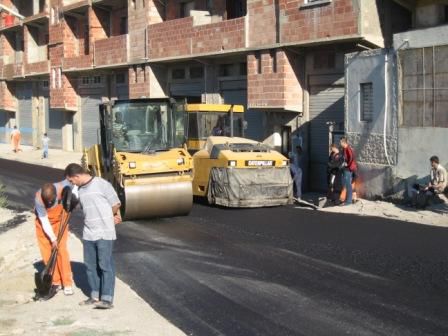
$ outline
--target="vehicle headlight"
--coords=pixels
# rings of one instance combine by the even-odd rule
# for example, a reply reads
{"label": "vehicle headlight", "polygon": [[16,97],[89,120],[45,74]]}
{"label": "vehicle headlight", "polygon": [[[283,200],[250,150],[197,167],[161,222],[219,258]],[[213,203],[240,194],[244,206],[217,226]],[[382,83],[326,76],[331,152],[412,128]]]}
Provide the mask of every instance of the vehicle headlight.
{"label": "vehicle headlight", "polygon": [[131,169],[135,169],[136,167],[136,162],[132,162],[134,161],[130,162],[129,163],[129,168]]}
{"label": "vehicle headlight", "polygon": [[185,159],[183,158],[178,158],[177,160],[177,164],[180,165],[186,164],[185,163]]}
{"label": "vehicle headlight", "polygon": [[231,167],[235,167],[237,163],[235,160],[229,160],[228,162],[228,166]]}
{"label": "vehicle headlight", "polygon": [[283,160],[282,162],[282,166],[288,166],[289,164],[289,160]]}

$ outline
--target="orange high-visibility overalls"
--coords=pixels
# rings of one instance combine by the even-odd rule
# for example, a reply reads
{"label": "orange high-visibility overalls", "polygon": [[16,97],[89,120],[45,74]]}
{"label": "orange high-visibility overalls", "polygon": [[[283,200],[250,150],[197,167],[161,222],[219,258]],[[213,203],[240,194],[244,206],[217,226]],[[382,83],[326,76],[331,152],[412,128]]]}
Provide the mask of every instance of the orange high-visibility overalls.
{"label": "orange high-visibility overalls", "polygon": [[[58,253],[56,266],[53,275],[53,280],[52,278],[53,285],[60,285],[64,287],[72,286],[73,281],[72,278],[72,273],[67,246],[68,234],[68,224],[63,233],[58,246]],[[67,214],[63,208],[62,204],[59,204],[62,197],[62,186],[59,182],[57,185],[57,203],[55,206],[46,209],[48,218],[51,224],[56,237],[58,236],[60,226],[62,225],[61,220],[61,215],[66,218]],[[36,234],[39,247],[44,264],[46,265],[51,255],[52,247],[51,242],[43,230],[42,225],[37,215],[35,220]],[[39,191],[36,195],[39,198],[41,198]]]}
{"label": "orange high-visibility overalls", "polygon": [[19,130],[15,129],[11,134],[11,139],[12,143],[13,151],[16,152],[20,151],[20,146],[21,134]]}

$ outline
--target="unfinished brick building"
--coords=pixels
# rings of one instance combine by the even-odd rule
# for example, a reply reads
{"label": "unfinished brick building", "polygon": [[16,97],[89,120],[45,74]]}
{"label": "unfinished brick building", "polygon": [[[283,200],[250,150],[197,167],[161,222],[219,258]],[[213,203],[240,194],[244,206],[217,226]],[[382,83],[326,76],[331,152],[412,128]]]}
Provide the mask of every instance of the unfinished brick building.
{"label": "unfinished brick building", "polygon": [[[397,25],[387,25],[389,15],[407,16],[406,10],[397,4],[389,1],[363,0],[109,0],[0,0],[3,7],[0,29],[0,141],[7,141],[10,127],[18,125],[24,135],[24,143],[39,147],[42,133],[48,132],[53,147],[79,151],[97,141],[98,105],[102,100],[174,96],[187,97],[189,101],[237,103],[247,106],[248,137],[268,142],[286,152],[296,143],[303,143],[306,164],[313,172],[322,170],[322,160],[326,162],[328,139],[328,122],[344,123],[344,53],[374,47],[384,47]],[[399,27],[406,26],[406,18]]]}

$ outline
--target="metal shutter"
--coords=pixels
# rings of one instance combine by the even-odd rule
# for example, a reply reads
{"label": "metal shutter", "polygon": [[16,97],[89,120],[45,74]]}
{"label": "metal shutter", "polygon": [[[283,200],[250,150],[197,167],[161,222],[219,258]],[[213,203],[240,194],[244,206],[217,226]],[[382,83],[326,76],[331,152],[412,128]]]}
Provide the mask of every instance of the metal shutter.
{"label": "metal shutter", "polygon": [[180,97],[201,97],[202,94],[204,90],[204,82],[202,81],[200,82],[176,83],[171,83],[170,86],[170,92],[171,96]]}
{"label": "metal shutter", "polygon": [[7,112],[0,111],[0,142],[3,143],[8,141],[7,136],[8,115]]}
{"label": "metal shutter", "polygon": [[[48,129],[47,133],[50,140],[49,146],[52,148],[62,148],[62,129],[65,124],[64,117],[64,110],[51,109],[49,110],[48,125]],[[46,104],[48,104],[48,100],[46,97]]]}
{"label": "metal shutter", "polygon": [[310,101],[309,105],[310,117],[310,189],[314,190],[323,191],[327,190],[327,182],[326,173],[329,150],[329,129],[327,122],[344,123],[344,86],[311,86],[310,93]]}
{"label": "metal shutter", "polygon": [[82,145],[84,148],[89,147],[97,143],[98,143],[98,130],[100,126],[99,119],[99,106],[101,102],[101,95],[92,95],[90,96],[85,96],[81,98],[82,124]]}
{"label": "metal shutter", "polygon": [[19,122],[18,125],[22,135],[21,139],[21,144],[26,145],[33,145],[33,135],[32,110],[32,83],[21,83],[16,85],[17,86],[18,110],[18,118]]}

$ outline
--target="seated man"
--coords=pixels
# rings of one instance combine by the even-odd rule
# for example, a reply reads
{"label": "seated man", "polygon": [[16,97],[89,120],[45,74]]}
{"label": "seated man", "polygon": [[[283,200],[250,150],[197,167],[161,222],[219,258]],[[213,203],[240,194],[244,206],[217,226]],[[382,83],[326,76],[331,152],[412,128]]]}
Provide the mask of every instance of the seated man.
{"label": "seated man", "polygon": [[127,132],[128,130],[126,125],[124,121],[123,122],[122,113],[120,112],[116,112],[115,115],[115,120],[112,126],[112,132],[114,140],[115,145],[123,148],[127,148],[129,143]]}
{"label": "seated man", "polygon": [[431,166],[430,177],[430,183],[426,186],[425,190],[433,194],[439,194],[444,192],[447,186],[447,172],[445,168],[439,163],[439,158],[436,156],[432,156],[430,159]]}
{"label": "seated man", "polygon": [[444,192],[447,186],[447,172],[445,168],[439,163],[439,158],[436,156],[432,156],[430,159],[431,166],[430,175],[430,180],[427,185],[423,185],[415,184],[411,190],[412,204],[418,207],[425,207],[430,200],[430,198],[436,195]]}

